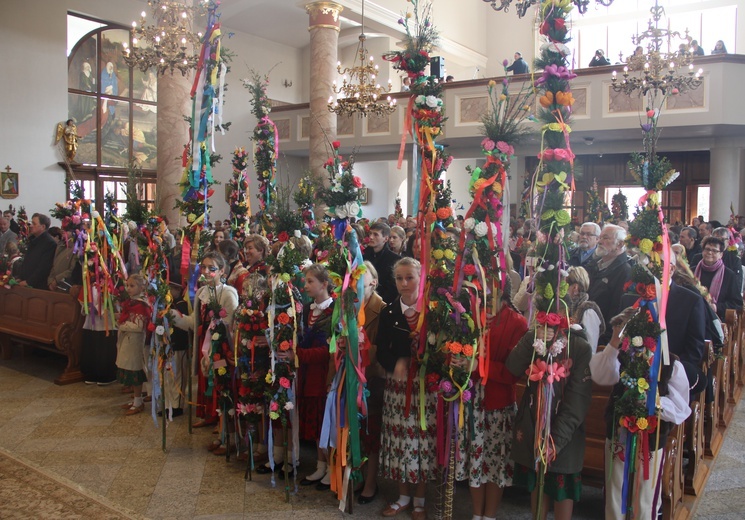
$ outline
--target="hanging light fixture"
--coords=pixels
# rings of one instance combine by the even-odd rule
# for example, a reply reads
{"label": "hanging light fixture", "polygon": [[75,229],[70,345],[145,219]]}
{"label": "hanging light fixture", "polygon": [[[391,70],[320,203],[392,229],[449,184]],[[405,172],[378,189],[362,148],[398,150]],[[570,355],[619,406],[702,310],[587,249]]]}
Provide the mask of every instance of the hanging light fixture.
{"label": "hanging light fixture", "polygon": [[[514,6],[518,17],[522,18],[527,12],[530,7],[539,3],[542,0],[518,0]],[[494,10],[508,12],[513,0],[483,0],[483,2],[489,3]],[[572,0],[572,2],[575,6],[580,14],[585,14],[590,4],[590,0]],[[614,0],[595,0],[596,3],[608,8],[612,4]]]}
{"label": "hanging light fixture", "polygon": [[[626,64],[623,69],[622,78],[618,77],[617,71],[612,71],[612,89],[630,95],[638,91],[643,97],[651,91],[654,96],[659,92],[663,95],[680,93],[698,88],[702,83],[702,69],[694,70],[693,55],[690,49],[692,39],[686,28],[684,36],[677,31],[672,31],[668,28],[660,28],[659,23],[664,15],[664,8],[659,6],[657,0],[650,10],[652,17],[648,22],[648,27],[644,32],[632,37],[632,41],[640,52],[636,52],[625,60]],[[667,51],[662,50],[663,42],[667,42]],[[672,50],[676,41],[680,42],[676,50]],[[647,53],[643,51],[646,43]]]}
{"label": "hanging light fixture", "polygon": [[337,71],[343,77],[340,85],[334,80],[332,89],[336,97],[332,94],[329,98],[328,105],[329,110],[339,115],[349,115],[356,114],[362,117],[372,114],[380,116],[392,113],[396,108],[396,100],[387,94],[392,90],[392,81],[388,81],[387,88],[382,87],[376,80],[379,69],[365,47],[366,36],[364,32],[364,7],[366,3],[362,0],[362,26],[356,53],[357,57],[352,68],[342,68],[341,62],[337,62]]}
{"label": "hanging light fixture", "polygon": [[176,68],[184,75],[197,66],[202,33],[194,33],[192,27],[194,15],[200,13],[202,8],[211,2],[208,0],[201,0],[196,7],[169,0],[148,0],[153,23],[148,23],[146,11],[142,11],[140,22],[132,22],[132,48],[127,42],[123,43],[125,61],[129,67],[137,67],[144,72],[155,67],[160,75],[169,70],[172,75]]}

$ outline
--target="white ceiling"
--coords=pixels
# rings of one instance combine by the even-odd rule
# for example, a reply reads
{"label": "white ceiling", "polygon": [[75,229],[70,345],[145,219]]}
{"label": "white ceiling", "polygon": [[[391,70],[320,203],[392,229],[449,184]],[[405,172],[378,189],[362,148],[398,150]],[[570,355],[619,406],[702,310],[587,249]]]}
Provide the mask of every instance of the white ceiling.
{"label": "white ceiling", "polygon": [[[307,2],[295,0],[222,0],[218,11],[221,15],[221,21],[225,27],[260,37],[276,43],[287,45],[298,49],[303,48],[309,44],[308,23],[309,19],[304,7]],[[341,28],[344,29],[360,25],[342,16]]]}

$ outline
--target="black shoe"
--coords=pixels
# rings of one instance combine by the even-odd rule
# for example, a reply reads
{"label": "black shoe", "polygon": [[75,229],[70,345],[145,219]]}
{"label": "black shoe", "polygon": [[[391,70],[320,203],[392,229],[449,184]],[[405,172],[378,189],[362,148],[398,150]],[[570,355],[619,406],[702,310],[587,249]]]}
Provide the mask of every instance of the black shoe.
{"label": "black shoe", "polygon": [[[177,417],[183,415],[183,409],[181,408],[173,408],[172,413],[172,417]],[[163,416],[163,412],[161,411],[157,413],[158,417],[162,417]]]}
{"label": "black shoe", "polygon": [[270,467],[266,465],[261,465],[257,467],[256,467],[254,471],[258,474],[269,474],[273,472],[271,468],[272,467]]}
{"label": "black shoe", "polygon": [[368,504],[372,502],[376,499],[378,493],[378,489],[377,486],[372,496],[366,496],[360,493],[358,497],[358,504],[363,505]]}
{"label": "black shoe", "polygon": [[323,477],[319,478],[321,479],[311,480],[307,479],[309,478],[304,478],[298,483],[302,486],[309,486],[314,485],[320,483]]}
{"label": "black shoe", "polygon": [[323,482],[319,482],[315,487],[317,491],[326,491],[330,489],[330,484],[324,484]]}

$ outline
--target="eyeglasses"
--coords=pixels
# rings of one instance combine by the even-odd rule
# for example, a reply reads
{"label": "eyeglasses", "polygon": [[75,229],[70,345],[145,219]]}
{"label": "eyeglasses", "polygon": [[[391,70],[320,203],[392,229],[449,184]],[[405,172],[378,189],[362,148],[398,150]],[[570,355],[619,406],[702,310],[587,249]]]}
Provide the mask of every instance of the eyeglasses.
{"label": "eyeglasses", "polygon": [[592,232],[579,232],[580,236],[592,237],[596,237],[600,236]]}
{"label": "eyeglasses", "polygon": [[220,270],[218,267],[214,266],[207,266],[201,265],[200,268],[203,271],[208,271],[213,273],[218,271]]}
{"label": "eyeglasses", "polygon": [[703,249],[703,252],[714,254],[719,254],[723,252],[718,249],[713,248],[707,247]]}

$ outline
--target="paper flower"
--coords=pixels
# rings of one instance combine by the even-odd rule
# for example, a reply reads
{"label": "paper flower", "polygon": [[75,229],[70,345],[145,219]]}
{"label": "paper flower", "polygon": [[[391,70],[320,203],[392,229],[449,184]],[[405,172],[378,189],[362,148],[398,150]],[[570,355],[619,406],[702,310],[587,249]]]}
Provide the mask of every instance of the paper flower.
{"label": "paper flower", "polygon": [[155,333],[160,336],[161,334],[162,336],[165,332],[165,329],[163,325],[158,325],[155,330]]}

